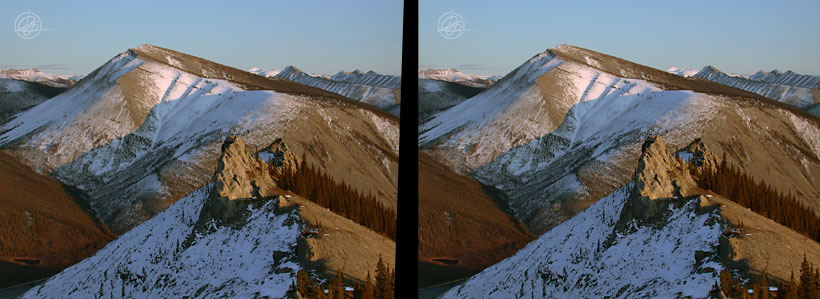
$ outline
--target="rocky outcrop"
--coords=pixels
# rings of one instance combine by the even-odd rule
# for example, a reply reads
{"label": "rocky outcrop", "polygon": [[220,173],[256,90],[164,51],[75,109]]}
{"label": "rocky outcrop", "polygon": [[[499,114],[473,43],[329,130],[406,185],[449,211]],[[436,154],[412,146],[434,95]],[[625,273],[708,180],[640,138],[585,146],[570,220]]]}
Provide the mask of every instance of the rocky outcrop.
{"label": "rocky outcrop", "polygon": [[268,164],[278,169],[294,169],[299,166],[300,160],[287,146],[281,138],[277,138],[275,141],[260,151],[257,155]]}
{"label": "rocky outcrop", "polygon": [[643,224],[653,222],[663,214],[663,207],[666,203],[666,200],[683,198],[688,195],[687,190],[697,185],[688,172],[688,164],[674,157],[660,136],[649,136],[642,146],[642,151],[633,180],[634,185],[619,222],[618,229],[622,230],[633,220]]}
{"label": "rocky outcrop", "polygon": [[249,153],[242,139],[237,136],[229,136],[222,145],[222,152],[220,156],[217,168],[213,176],[213,185],[206,203],[200,216],[200,223],[204,224],[211,219],[226,222],[234,218],[247,207],[251,201],[256,200],[270,199],[274,197],[277,186],[268,173],[268,165]]}
{"label": "rocky outcrop", "polygon": [[682,149],[676,152],[676,156],[680,158],[685,162],[696,166],[701,167],[708,165],[716,166],[714,164],[719,162],[713,154],[707,147],[703,142],[701,138],[697,138],[691,143]]}

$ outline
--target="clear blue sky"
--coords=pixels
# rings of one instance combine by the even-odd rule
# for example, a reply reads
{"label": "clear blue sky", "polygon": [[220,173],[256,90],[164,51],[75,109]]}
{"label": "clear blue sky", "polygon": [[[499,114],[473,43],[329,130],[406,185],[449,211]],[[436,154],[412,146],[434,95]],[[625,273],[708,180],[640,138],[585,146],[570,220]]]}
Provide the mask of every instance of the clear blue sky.
{"label": "clear blue sky", "polygon": [[[183,52],[242,69],[257,67],[280,69],[288,65],[294,65],[308,72],[323,74],[332,74],[340,70],[373,70],[380,73],[399,75],[401,71],[401,58],[403,2],[399,0],[345,1],[206,1],[143,0],[139,1],[3,1],[0,10],[0,68],[40,66],[42,71],[58,74],[87,74],[117,54],[141,44],[148,43]],[[39,15],[48,31],[43,31],[36,39],[24,40],[15,35],[13,23],[19,14],[29,10]]]}
{"label": "clear blue sky", "polygon": [[[537,53],[561,44],[570,44],[605,53],[664,70],[674,66],[698,70],[710,64],[725,72],[747,74],[776,68],[782,71],[789,69],[802,74],[820,75],[820,1],[632,1],[628,0],[608,1],[446,1],[422,0],[419,4],[419,68],[463,67],[468,73],[504,75]],[[471,31],[467,31],[458,39],[450,40],[442,38],[437,31],[437,21],[442,14],[451,10],[462,15]]]}

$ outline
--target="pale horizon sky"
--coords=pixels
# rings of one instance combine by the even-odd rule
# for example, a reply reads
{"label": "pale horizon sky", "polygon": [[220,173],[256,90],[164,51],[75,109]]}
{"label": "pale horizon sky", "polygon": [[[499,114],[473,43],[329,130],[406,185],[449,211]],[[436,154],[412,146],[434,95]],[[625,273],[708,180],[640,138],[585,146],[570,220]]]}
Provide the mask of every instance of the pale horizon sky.
{"label": "pale horizon sky", "polygon": [[[820,75],[820,17],[820,1],[699,1],[510,1],[466,0],[444,1],[422,0],[419,4],[419,69],[454,67],[466,73],[482,75],[505,75],[534,55],[562,44],[570,44],[629,60],[663,70],[673,67],[698,70],[711,64],[725,73],[752,74],[760,70],[791,70],[799,74]],[[451,11],[461,14],[468,29],[458,39],[445,39],[439,34],[437,25],[440,15]]]}
{"label": "pale horizon sky", "polygon": [[[344,2],[327,0],[317,1],[215,1],[163,1],[149,0],[137,2],[97,1],[4,1],[0,10],[0,69],[37,67],[43,72],[61,75],[85,75],[120,53],[143,44],[152,44],[200,57],[244,70],[254,67],[278,69],[293,65],[307,72],[321,74],[332,74],[342,70],[372,70],[381,74],[401,75],[403,0],[375,0]],[[15,20],[20,14],[29,10],[40,17],[44,28],[51,29],[30,40],[20,38],[14,31]]]}

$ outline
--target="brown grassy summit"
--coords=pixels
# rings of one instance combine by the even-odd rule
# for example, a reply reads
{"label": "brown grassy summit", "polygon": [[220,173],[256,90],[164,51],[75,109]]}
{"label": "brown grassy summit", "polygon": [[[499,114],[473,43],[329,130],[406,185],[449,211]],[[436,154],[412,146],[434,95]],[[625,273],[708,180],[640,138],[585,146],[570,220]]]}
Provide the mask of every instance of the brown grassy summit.
{"label": "brown grassy summit", "polygon": [[55,179],[40,175],[18,162],[5,152],[0,152],[0,288],[49,276],[92,255],[115,237],[102,222],[86,212],[67,191],[65,187]]}

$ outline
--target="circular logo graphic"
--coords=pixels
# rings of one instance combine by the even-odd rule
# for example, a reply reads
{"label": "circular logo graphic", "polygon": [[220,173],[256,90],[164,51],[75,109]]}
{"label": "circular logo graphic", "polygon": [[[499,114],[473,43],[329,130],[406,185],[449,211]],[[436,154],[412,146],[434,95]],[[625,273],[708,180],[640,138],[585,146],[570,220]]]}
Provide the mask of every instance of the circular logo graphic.
{"label": "circular logo graphic", "polygon": [[442,14],[438,20],[437,28],[441,36],[447,39],[456,39],[460,37],[464,31],[472,30],[466,28],[466,22],[460,14],[450,11]]}
{"label": "circular logo graphic", "polygon": [[24,39],[31,39],[35,38],[43,31],[49,29],[44,29],[42,25],[42,21],[39,16],[34,13],[30,11],[20,13],[16,19],[14,24],[15,32],[18,36]]}

